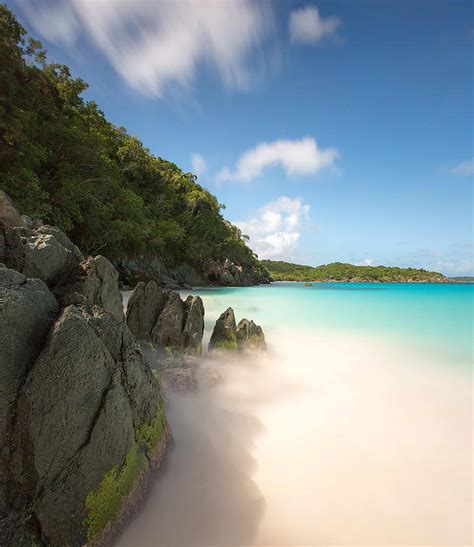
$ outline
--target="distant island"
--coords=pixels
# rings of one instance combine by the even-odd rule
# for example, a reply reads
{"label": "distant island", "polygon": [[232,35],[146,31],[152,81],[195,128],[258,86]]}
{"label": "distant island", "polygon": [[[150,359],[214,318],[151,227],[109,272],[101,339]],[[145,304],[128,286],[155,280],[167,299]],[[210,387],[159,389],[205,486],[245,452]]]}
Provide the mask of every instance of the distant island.
{"label": "distant island", "polygon": [[455,281],[439,273],[421,269],[378,266],[359,266],[351,264],[338,262],[313,267],[280,261],[262,260],[262,264],[268,271],[274,281],[328,282],[380,282],[449,283]]}

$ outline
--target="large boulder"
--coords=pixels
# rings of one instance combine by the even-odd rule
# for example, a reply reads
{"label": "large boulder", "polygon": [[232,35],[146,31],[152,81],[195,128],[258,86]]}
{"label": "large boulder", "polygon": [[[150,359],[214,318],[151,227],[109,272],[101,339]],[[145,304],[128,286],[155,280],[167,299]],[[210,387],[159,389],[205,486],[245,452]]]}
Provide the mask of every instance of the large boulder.
{"label": "large boulder", "polygon": [[266,350],[266,346],[265,337],[262,328],[258,325],[255,324],[253,320],[248,320],[244,318],[238,323],[236,333],[237,343],[239,350]]}
{"label": "large boulder", "polygon": [[238,349],[237,343],[236,330],[237,332],[235,317],[233,309],[229,307],[220,315],[215,324],[209,343],[209,350],[218,350],[233,351]]}
{"label": "large boulder", "polygon": [[19,271],[28,277],[41,279],[51,288],[55,287],[58,283],[66,278],[76,269],[83,258],[81,253],[65,234],[58,229],[48,226],[41,226],[35,230],[22,227],[10,228],[3,226],[2,259],[8,267]]}
{"label": "large boulder", "polygon": [[127,323],[132,333],[140,340],[147,340],[151,337],[151,332],[156,323],[158,317],[162,311],[166,300],[166,294],[164,290],[160,288],[154,280],[147,283],[141,282],[138,283],[129,299],[127,307]]}

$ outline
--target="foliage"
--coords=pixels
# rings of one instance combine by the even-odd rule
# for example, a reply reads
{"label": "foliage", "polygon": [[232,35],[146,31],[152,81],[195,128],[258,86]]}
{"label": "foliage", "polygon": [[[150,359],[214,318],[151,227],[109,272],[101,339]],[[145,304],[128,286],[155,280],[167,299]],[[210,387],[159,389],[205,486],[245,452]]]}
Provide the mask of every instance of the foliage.
{"label": "foliage", "polygon": [[131,447],[122,465],[116,465],[109,470],[95,491],[89,493],[86,499],[86,508],[87,516],[84,523],[88,530],[88,539],[90,540],[97,536],[105,527],[108,523],[113,521],[122,507],[126,497],[141,474],[148,470],[148,460],[146,456],[151,457],[163,435],[167,425],[163,404],[159,404],[155,418],[152,422],[143,424],[138,427],[132,440]]}
{"label": "foliage", "polygon": [[357,281],[380,282],[434,282],[439,281],[444,282],[448,280],[442,274],[435,272],[430,272],[423,269],[390,267],[380,266],[358,266],[350,264],[338,262],[315,267],[299,265],[280,261],[263,260],[262,264],[266,267],[274,281]]}
{"label": "foliage", "polygon": [[147,467],[147,461],[143,453],[138,446],[134,439],[130,450],[122,466],[115,466],[105,475],[98,488],[94,491],[89,493],[86,499],[86,505],[87,517],[84,523],[88,530],[88,539],[90,540],[97,536],[105,527],[107,524],[115,519],[127,495],[140,475]]}
{"label": "foliage", "polygon": [[86,254],[103,254],[111,259],[139,256],[159,257],[168,267],[186,263],[203,272],[211,261],[223,262],[226,257],[248,269],[262,269],[256,257],[246,245],[246,238],[239,229],[224,219],[217,199],[198,183],[194,174],[184,172],[172,163],[155,156],[136,138],[107,121],[95,102],[86,100],[81,96],[88,84],[72,76],[67,65],[47,64],[46,53],[38,41],[26,38],[26,32],[6,6],[0,5],[0,167],[0,188],[9,194],[22,214],[40,218],[63,229]]}

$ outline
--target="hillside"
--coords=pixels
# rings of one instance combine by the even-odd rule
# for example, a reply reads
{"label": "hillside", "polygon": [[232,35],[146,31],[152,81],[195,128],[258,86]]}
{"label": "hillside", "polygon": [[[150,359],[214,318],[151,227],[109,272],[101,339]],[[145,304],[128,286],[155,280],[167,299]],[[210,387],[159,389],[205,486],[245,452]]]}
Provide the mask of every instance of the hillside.
{"label": "hillside", "polygon": [[87,101],[81,96],[88,86],[82,79],[73,77],[66,65],[47,63],[45,51],[37,40],[26,38],[26,32],[6,6],[0,5],[0,190],[7,192],[21,213],[59,227],[69,235],[86,254],[103,254],[115,263],[124,265],[122,273],[140,267],[139,276],[153,270],[160,276],[164,270],[167,275],[179,268],[204,281],[226,284],[247,284],[265,281],[269,277],[249,247],[243,234],[222,216],[223,207],[212,194],[199,184],[194,174],[185,172],[169,161],[153,155],[135,136],[109,122],[94,101]]}
{"label": "hillside", "polygon": [[451,282],[442,273],[426,271],[422,269],[375,266],[359,266],[338,262],[314,267],[301,265],[280,261],[262,260],[261,262],[269,272],[274,281],[312,281],[375,282]]}

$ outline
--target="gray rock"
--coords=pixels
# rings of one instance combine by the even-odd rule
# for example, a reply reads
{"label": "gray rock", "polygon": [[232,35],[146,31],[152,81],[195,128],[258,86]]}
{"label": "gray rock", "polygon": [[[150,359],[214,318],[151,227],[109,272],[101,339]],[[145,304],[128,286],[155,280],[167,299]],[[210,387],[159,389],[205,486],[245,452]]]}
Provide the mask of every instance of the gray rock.
{"label": "gray rock", "polygon": [[62,306],[67,306],[72,304],[77,305],[99,306],[112,315],[121,322],[123,315],[122,295],[118,286],[118,274],[114,267],[105,257],[99,255],[95,257],[90,257],[79,265],[76,269],[73,277],[68,277],[56,287],[55,293]]}
{"label": "gray rock", "polygon": [[5,511],[9,463],[11,451],[7,444],[15,418],[15,406],[19,391],[32,364],[42,348],[47,334],[58,311],[58,304],[43,281],[36,279],[28,279],[23,275],[0,264],[0,428],[0,515]]}
{"label": "gray rock", "polygon": [[[74,256],[77,261],[80,262],[84,260],[84,256],[76,245],[72,243],[70,239],[58,228],[53,226],[47,225],[41,225],[36,228],[36,234],[42,234],[54,236],[57,241]],[[39,221],[33,221],[33,223]]]}
{"label": "gray rock", "polygon": [[26,226],[22,218],[16,209],[13,203],[8,195],[4,191],[0,191],[0,221],[7,227],[24,227]]}
{"label": "gray rock", "polygon": [[152,328],[151,339],[156,346],[173,350],[178,349],[183,347],[183,330],[185,313],[184,304],[177,292],[169,292],[163,310],[159,316],[153,329]]}
{"label": "gray rock", "polygon": [[183,332],[183,345],[186,350],[199,355],[202,353],[202,341],[204,330],[204,306],[202,300],[199,296],[193,296],[189,295],[184,304],[185,310],[185,316]]}
{"label": "gray rock", "polygon": [[209,344],[209,350],[219,350],[234,351],[238,349],[236,333],[236,323],[233,309],[230,307],[224,312],[223,312],[216,322],[211,337]]}
{"label": "gray rock", "polygon": [[127,307],[127,323],[132,333],[140,340],[148,340],[159,315],[162,311],[166,300],[166,294],[153,280],[147,283],[141,282],[138,283],[129,299]]}
{"label": "gray rock", "polygon": [[255,324],[253,320],[242,319],[237,326],[236,336],[239,350],[266,350],[265,336],[261,327]]}

